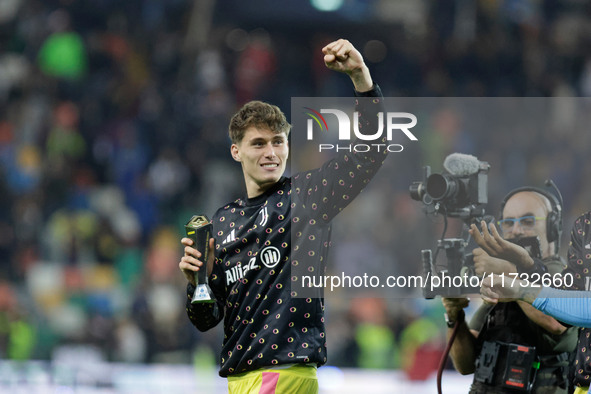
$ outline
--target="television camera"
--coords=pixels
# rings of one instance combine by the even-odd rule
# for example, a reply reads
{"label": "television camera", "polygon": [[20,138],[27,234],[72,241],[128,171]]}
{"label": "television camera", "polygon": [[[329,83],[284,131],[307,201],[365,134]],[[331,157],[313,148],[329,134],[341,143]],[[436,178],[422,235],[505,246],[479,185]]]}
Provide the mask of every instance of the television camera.
{"label": "television camera", "polygon": [[[429,299],[439,295],[446,297],[457,297],[465,294],[479,292],[478,281],[470,281],[469,278],[474,276],[474,261],[471,253],[464,253],[469,241],[459,238],[445,238],[447,227],[447,218],[457,218],[463,220],[464,226],[468,227],[473,223],[478,223],[482,220],[491,221],[492,217],[486,217],[484,205],[488,203],[488,173],[490,166],[487,162],[481,161],[471,155],[454,153],[446,157],[443,164],[446,171],[442,173],[432,173],[429,166],[424,166],[424,177],[422,181],[413,182],[409,188],[411,198],[422,202],[428,214],[442,215],[445,222],[443,234],[437,243],[437,248],[433,257],[431,249],[422,250],[423,276],[427,284],[423,289],[423,294],[425,298]],[[436,267],[435,263],[440,250],[444,250],[446,255],[446,265]],[[440,285],[435,288],[431,285],[436,277]],[[456,282],[458,278],[464,278],[460,283]]]}

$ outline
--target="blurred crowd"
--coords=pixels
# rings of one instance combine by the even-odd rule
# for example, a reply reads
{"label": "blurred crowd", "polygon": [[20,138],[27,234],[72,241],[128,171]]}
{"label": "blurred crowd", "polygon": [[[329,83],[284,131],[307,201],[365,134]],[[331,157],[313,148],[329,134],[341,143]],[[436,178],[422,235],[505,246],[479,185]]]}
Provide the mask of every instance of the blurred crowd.
{"label": "blurred crowd", "polygon": [[[183,224],[195,213],[213,214],[215,208],[243,194],[238,165],[230,160],[226,130],[230,116],[242,103],[255,98],[275,103],[289,113],[291,97],[350,95],[348,80],[325,70],[319,48],[342,35],[360,48],[386,96],[496,96],[574,97],[591,95],[591,8],[586,2],[542,0],[421,1],[421,8],[407,10],[410,23],[373,17],[369,23],[340,21],[342,29],[302,24],[240,25],[238,15],[230,19],[232,2],[169,0],[7,0],[0,2],[0,359],[53,359],[70,346],[88,346],[105,360],[132,362],[216,362],[221,336],[220,329],[201,335],[190,324],[184,312],[184,279],[178,270]],[[408,198],[408,185],[421,177],[423,164],[438,166],[449,152],[470,152],[492,164],[490,201],[497,204],[508,190],[526,183],[540,185],[546,177],[554,178],[564,194],[566,232],[577,214],[589,209],[591,186],[579,181],[591,168],[584,149],[591,144],[587,118],[567,116],[585,102],[563,99],[560,126],[549,131],[497,136],[474,134],[460,126],[453,113],[440,113],[410,161],[387,171],[396,193],[387,201],[351,209],[393,224],[397,242],[376,264],[388,264],[388,260],[415,261],[421,248],[430,247],[440,232],[425,219],[420,205]],[[440,303],[419,298],[403,304],[369,295],[352,301],[328,299],[329,360],[336,365],[381,368],[403,367],[414,372],[412,354],[439,354],[445,333]],[[336,252],[341,263],[370,254],[374,243],[389,243],[382,233],[369,231]],[[418,264],[403,264],[408,274],[418,272]]]}

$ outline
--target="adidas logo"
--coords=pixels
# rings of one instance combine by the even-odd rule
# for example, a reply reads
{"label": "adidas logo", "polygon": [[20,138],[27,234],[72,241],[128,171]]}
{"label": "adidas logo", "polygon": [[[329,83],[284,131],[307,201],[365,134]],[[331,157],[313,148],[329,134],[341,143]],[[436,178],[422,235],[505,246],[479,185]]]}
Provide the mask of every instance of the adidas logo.
{"label": "adidas logo", "polygon": [[232,229],[232,230],[224,240],[222,243],[222,245],[225,244],[232,242],[236,240],[235,233],[235,229]]}

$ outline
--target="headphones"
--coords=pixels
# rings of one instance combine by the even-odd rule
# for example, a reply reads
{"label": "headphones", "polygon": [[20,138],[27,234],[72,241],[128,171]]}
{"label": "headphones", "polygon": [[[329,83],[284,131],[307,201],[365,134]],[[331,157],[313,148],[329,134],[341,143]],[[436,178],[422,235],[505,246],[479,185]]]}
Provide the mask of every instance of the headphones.
{"label": "headphones", "polygon": [[505,196],[501,204],[499,217],[502,221],[503,217],[503,211],[506,204],[509,199],[516,194],[522,192],[536,192],[547,198],[551,205],[551,211],[547,213],[546,224],[546,235],[548,243],[555,242],[555,253],[557,253],[560,245],[560,241],[562,230],[562,210],[563,200],[560,192],[556,185],[550,178],[545,181],[545,187],[552,187],[556,193],[556,195],[540,188],[527,186],[514,189]]}

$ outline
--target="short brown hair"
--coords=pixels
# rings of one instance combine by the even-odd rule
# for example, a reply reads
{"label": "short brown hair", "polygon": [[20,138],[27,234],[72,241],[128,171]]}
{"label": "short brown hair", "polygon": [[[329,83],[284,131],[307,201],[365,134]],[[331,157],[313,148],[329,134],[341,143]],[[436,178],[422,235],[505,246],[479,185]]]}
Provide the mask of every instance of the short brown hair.
{"label": "short brown hair", "polygon": [[289,134],[291,126],[288,122],[283,112],[276,106],[260,101],[250,101],[243,106],[231,119],[229,126],[229,136],[233,143],[237,143],[241,142],[244,136],[246,129],[252,126],[269,129],[276,134],[285,133],[286,138]]}

